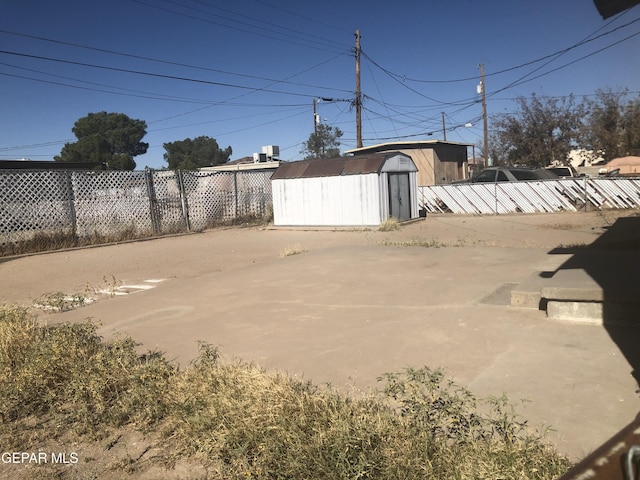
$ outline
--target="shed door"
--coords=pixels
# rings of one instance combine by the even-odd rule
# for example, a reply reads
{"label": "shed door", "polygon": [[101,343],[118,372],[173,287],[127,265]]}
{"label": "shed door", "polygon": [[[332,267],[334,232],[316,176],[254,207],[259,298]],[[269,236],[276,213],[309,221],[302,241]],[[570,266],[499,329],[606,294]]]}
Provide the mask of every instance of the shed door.
{"label": "shed door", "polygon": [[410,190],[409,173],[388,173],[389,187],[390,215],[400,221],[411,219],[410,198]]}

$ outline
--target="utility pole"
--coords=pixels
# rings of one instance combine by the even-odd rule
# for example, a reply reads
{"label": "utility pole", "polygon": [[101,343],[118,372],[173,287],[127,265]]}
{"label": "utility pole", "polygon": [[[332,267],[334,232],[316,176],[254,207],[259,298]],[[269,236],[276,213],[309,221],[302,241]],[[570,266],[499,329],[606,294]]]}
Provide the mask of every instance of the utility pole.
{"label": "utility pole", "polygon": [[446,135],[445,115],[445,113],[444,112],[440,112],[442,113],[442,121],[443,133],[444,141],[446,141],[447,140]]}
{"label": "utility pole", "polygon": [[360,30],[356,30],[355,34],[356,40],[355,50],[356,64],[356,96],[355,100],[356,116],[356,148],[362,148],[362,134],[361,111],[361,94],[360,71],[360,55],[361,51],[360,42]]}
{"label": "utility pole", "polygon": [[317,126],[319,122],[317,111],[317,101],[318,101],[315,97],[313,100],[313,112],[314,130],[314,134],[317,134]]}
{"label": "utility pole", "polygon": [[483,144],[484,153],[483,151],[484,163],[484,167],[488,166],[488,128],[487,123],[486,100],[486,88],[485,81],[484,64],[480,64],[481,81],[480,88],[481,86],[482,101],[483,123],[484,135],[483,140],[484,146]]}

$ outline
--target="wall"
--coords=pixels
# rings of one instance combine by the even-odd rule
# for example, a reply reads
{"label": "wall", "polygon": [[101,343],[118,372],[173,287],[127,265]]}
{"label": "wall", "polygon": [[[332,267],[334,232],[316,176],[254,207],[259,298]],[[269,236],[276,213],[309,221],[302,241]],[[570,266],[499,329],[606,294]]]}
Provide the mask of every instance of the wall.
{"label": "wall", "polygon": [[424,149],[415,149],[397,150],[400,152],[411,157],[418,170],[417,175],[417,185],[435,185],[435,177],[434,164],[435,154],[433,148],[426,148]]}
{"label": "wall", "polygon": [[379,175],[375,174],[353,175],[272,180],[274,219],[274,226],[377,226],[382,222],[381,205],[382,199],[380,190]]}
{"label": "wall", "polygon": [[448,184],[456,180],[461,180],[465,178],[465,174],[467,159],[467,147],[454,145],[436,145],[434,149],[435,155],[435,185]]}
{"label": "wall", "polygon": [[411,157],[418,169],[417,176],[417,185],[422,186],[445,184],[465,178],[464,167],[467,161],[467,147],[458,145],[434,145],[433,147],[416,149],[403,149],[397,150],[400,152]]}

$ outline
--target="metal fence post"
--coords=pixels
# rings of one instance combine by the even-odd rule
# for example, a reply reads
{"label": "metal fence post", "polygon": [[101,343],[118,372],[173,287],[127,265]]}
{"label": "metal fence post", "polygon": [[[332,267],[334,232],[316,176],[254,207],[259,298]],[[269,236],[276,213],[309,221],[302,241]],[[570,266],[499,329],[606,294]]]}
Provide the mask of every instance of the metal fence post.
{"label": "metal fence post", "polygon": [[235,219],[239,218],[238,217],[238,188],[237,177],[238,171],[234,171],[234,188],[235,208]]}
{"label": "metal fence post", "polygon": [[150,214],[153,231],[154,234],[159,234],[161,230],[160,220],[158,212],[157,203],[153,178],[153,170],[147,169],[145,172],[145,176],[147,189],[150,205]]}
{"label": "metal fence post", "polygon": [[584,207],[585,213],[588,209],[588,185],[587,178],[585,175],[584,180]]}
{"label": "metal fence post", "polygon": [[189,213],[188,203],[186,190],[184,185],[183,176],[183,172],[180,170],[176,170],[177,180],[180,196],[183,216],[187,232],[191,232]]}
{"label": "metal fence post", "polygon": [[65,173],[67,196],[67,201],[70,220],[71,226],[71,233],[74,238],[77,236],[77,220],[75,204],[75,198],[73,188],[73,172],[68,170]]}

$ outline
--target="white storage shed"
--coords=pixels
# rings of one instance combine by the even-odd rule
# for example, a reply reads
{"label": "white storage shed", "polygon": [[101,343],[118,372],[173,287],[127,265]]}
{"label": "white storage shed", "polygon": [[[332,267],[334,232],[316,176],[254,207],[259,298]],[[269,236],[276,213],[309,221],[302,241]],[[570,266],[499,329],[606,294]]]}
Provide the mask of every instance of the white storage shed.
{"label": "white storage shed", "polygon": [[416,175],[417,169],[410,156],[397,152],[386,152],[374,154],[326,159],[318,159],[281,163],[271,178],[275,226],[377,226],[392,216],[401,221],[418,217],[418,204]]}

